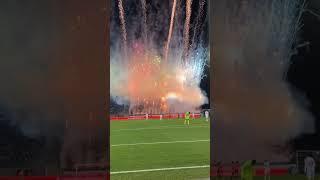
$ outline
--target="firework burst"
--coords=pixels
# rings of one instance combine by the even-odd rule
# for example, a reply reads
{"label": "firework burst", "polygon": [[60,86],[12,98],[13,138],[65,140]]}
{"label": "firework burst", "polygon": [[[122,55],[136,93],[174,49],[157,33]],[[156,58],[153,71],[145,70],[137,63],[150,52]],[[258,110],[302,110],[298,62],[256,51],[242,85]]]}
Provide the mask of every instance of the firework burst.
{"label": "firework burst", "polygon": [[[133,37],[122,38],[120,42],[117,38],[111,39],[116,45],[111,48],[111,97],[119,103],[125,102],[129,104],[131,113],[158,113],[192,111],[207,102],[206,96],[199,87],[202,79],[204,75],[203,70],[207,64],[208,56],[208,51],[206,46],[200,43],[192,48],[187,49],[184,47],[190,47],[189,42],[182,39],[189,39],[189,32],[191,12],[190,7],[186,7],[190,10],[186,15],[186,21],[181,23],[189,29],[182,34],[174,33],[174,31],[179,32],[179,27],[173,27],[181,22],[175,22],[176,10],[184,8],[176,8],[177,4],[175,0],[171,6],[171,11],[170,16],[164,15],[156,18],[169,18],[171,21],[163,28],[167,30],[167,38],[163,43],[152,39],[155,35],[146,20],[152,15],[146,13],[148,5],[144,1],[140,1],[142,14],[141,22],[128,24],[124,22],[125,18],[124,3],[120,0],[118,5],[119,9],[122,37],[129,36],[126,29],[140,29],[136,27],[142,26],[139,38]],[[188,57],[183,55],[188,53]],[[166,12],[162,9],[158,10],[161,11]]]}

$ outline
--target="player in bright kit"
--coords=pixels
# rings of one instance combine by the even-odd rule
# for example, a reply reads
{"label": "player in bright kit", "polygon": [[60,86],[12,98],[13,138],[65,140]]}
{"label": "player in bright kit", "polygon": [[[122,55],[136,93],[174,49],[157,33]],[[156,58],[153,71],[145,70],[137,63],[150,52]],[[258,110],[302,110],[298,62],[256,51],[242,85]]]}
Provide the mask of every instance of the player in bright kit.
{"label": "player in bright kit", "polygon": [[315,165],[316,167],[315,161],[312,157],[308,156],[304,159],[304,170],[306,175],[308,179],[309,180],[314,180],[315,176]]}
{"label": "player in bright kit", "polygon": [[205,116],[207,122],[209,119],[209,112],[207,111],[205,111]]}
{"label": "player in bright kit", "polygon": [[270,180],[270,162],[266,160],[264,162],[264,179],[267,180],[267,179]]}
{"label": "player in bright kit", "polygon": [[190,122],[190,112],[186,112],[185,115],[185,119],[184,124],[188,123],[189,126]]}
{"label": "player in bright kit", "polygon": [[248,161],[244,162],[244,163],[241,168],[241,180],[253,180],[254,173],[254,169],[253,165],[254,166],[256,161],[255,160],[252,160]]}

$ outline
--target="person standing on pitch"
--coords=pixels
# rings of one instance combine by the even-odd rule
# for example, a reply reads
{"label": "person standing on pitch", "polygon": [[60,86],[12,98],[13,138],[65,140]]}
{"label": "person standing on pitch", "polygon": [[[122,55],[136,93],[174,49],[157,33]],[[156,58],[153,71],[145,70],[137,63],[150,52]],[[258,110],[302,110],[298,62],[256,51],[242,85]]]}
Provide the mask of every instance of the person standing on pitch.
{"label": "person standing on pitch", "polygon": [[256,162],[255,160],[249,160],[251,161],[247,161],[242,165],[241,170],[241,180],[253,180],[254,172],[254,166]]}
{"label": "person standing on pitch", "polygon": [[205,116],[207,122],[209,119],[209,112],[207,111],[205,111]]}
{"label": "person standing on pitch", "polygon": [[315,165],[316,167],[315,161],[312,157],[308,156],[307,156],[304,161],[304,170],[306,175],[308,179],[309,180],[314,180],[315,176]]}
{"label": "person standing on pitch", "polygon": [[270,180],[270,162],[266,160],[264,162],[264,180],[267,180],[268,177],[268,180]]}
{"label": "person standing on pitch", "polygon": [[186,122],[189,126],[190,122],[190,112],[186,112],[185,115],[185,119],[184,124],[186,124]]}

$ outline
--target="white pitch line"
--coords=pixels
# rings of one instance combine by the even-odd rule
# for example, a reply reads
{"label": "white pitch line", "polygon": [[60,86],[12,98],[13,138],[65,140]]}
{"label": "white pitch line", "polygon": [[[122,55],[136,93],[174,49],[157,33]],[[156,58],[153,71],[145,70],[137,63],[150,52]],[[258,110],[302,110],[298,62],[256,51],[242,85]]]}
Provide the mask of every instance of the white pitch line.
{"label": "white pitch line", "polygon": [[189,127],[183,126],[177,125],[179,126],[163,126],[151,128],[139,128],[125,129],[121,129],[110,131],[112,132],[127,131],[133,131],[148,130],[166,129],[170,129],[183,128],[209,128],[209,126],[195,126]]}
{"label": "white pitch line", "polygon": [[126,171],[120,171],[112,172],[109,174],[122,174],[131,173],[146,172],[161,171],[173,170],[188,169],[204,168],[207,168],[211,166],[209,165],[204,165],[200,166],[196,166],[180,167],[165,168],[151,169],[136,170]]}
{"label": "white pitch line", "polygon": [[211,139],[207,139],[205,140],[194,140],[190,141],[192,140],[188,141],[175,141],[159,142],[144,143],[140,143],[124,144],[116,144],[110,146],[112,147],[125,146],[129,146],[144,145],[148,145],[161,144],[165,144],[180,143],[187,143],[202,142],[209,142],[210,140]]}

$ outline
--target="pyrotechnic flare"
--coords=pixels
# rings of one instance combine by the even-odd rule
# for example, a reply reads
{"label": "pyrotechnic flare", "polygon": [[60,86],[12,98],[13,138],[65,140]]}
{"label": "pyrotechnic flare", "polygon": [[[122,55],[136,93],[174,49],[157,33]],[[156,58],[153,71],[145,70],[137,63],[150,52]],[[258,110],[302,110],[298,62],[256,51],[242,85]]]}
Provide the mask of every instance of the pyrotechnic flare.
{"label": "pyrotechnic flare", "polygon": [[187,0],[186,3],[186,17],[184,31],[184,46],[183,55],[182,59],[185,61],[188,55],[189,45],[190,47],[189,36],[190,24],[191,10],[192,0]]}
{"label": "pyrotechnic flare", "polygon": [[177,0],[174,0],[171,13],[171,17],[169,31],[167,40],[165,48],[164,56],[164,60],[167,61],[168,57],[168,53],[170,45],[172,33],[173,31],[174,20],[175,12],[176,8]]}
{"label": "pyrotechnic flare", "polygon": [[144,40],[145,45],[146,44],[148,39],[148,35],[147,24],[147,11],[146,4],[146,0],[141,0],[141,3],[143,11],[143,17],[144,21],[143,28],[144,38],[145,36]]}
{"label": "pyrotechnic flare", "polygon": [[119,0],[118,5],[119,10],[121,26],[123,39],[123,45],[124,47],[123,46],[125,53],[126,56],[127,54],[127,33],[126,29],[125,16],[122,0]]}
{"label": "pyrotechnic flare", "polygon": [[198,14],[196,19],[196,23],[195,23],[193,35],[192,39],[191,43],[192,41],[191,47],[192,49],[196,47],[195,46],[197,42],[195,42],[197,37],[197,33],[200,28],[201,28],[200,25],[201,23],[200,22],[203,16],[204,6],[206,2],[205,0],[200,0],[199,5]]}

